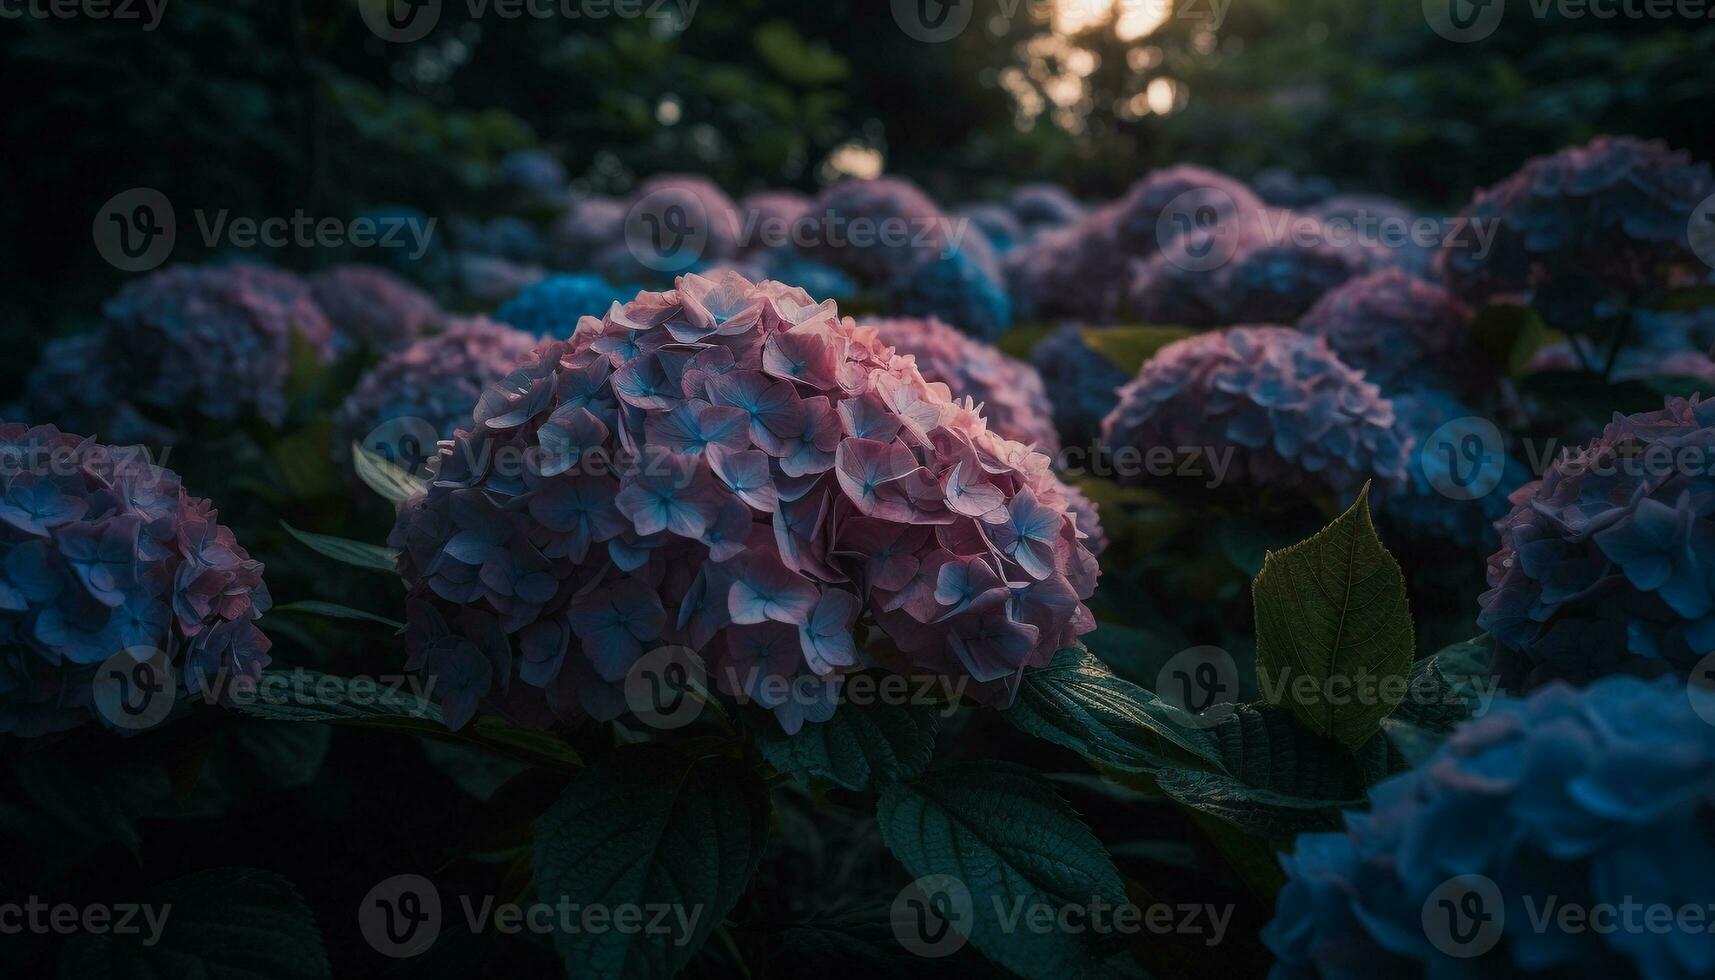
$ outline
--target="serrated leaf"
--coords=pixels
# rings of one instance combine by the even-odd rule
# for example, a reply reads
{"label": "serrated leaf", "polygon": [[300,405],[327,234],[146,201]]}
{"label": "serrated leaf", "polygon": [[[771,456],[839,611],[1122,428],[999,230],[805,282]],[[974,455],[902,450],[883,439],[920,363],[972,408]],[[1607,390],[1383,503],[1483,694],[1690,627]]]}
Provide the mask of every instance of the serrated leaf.
{"label": "serrated leaf", "polygon": [[388,626],[397,630],[404,630],[404,623],[372,613],[334,603],[316,600],[302,600],[272,607],[271,612],[293,612],[339,619],[368,621]]}
{"label": "serrated leaf", "polygon": [[538,820],[533,873],[539,900],[553,906],[564,900],[578,907],[673,907],[666,920],[672,932],[558,932],[553,938],[569,977],[669,978],[685,966],[737,900],[762,857],[769,804],[766,789],[752,768],[723,756],[694,757],[662,746],[639,745],[621,749],[572,777],[561,799]]}
{"label": "serrated leaf", "polygon": [[1253,587],[1257,642],[1257,665],[1266,700],[1288,705],[1308,728],[1356,749],[1377,732],[1380,721],[1396,707],[1403,692],[1388,679],[1405,678],[1413,660],[1415,641],[1402,571],[1377,535],[1369,510],[1369,487],[1367,482],[1350,508],[1309,540],[1268,555]]}
{"label": "serrated leaf", "polygon": [[412,475],[407,469],[358,442],[353,441],[351,448],[354,471],[365,484],[385,499],[396,505],[427,491],[428,481]]}
{"label": "serrated leaf", "polygon": [[1192,724],[1185,713],[1160,701],[1153,693],[1120,678],[1086,650],[1074,647],[1059,651],[1048,667],[1026,671],[1013,705],[1002,716],[1027,733],[1073,750],[1097,765],[1132,772],[1140,772],[1192,758],[1218,766],[1221,761],[1209,731]]}
{"label": "serrated leaf", "polygon": [[877,789],[895,781],[915,777],[926,768],[932,755],[939,723],[938,706],[929,704],[896,704],[868,701],[842,704],[827,722],[804,724],[796,734],[786,735],[770,715],[757,726],[755,744],[765,759],[778,771],[824,778],[853,791]]}
{"label": "serrated leaf", "polygon": [[284,722],[310,722],[371,723],[385,728],[385,722],[403,719],[444,727],[440,709],[422,696],[392,682],[370,681],[356,690],[348,678],[295,667],[285,671],[264,670],[256,683],[254,691],[234,685],[222,703],[251,717]]}
{"label": "serrated leaf", "polygon": [[1100,973],[1104,959],[1113,952],[1109,937],[1056,930],[1037,932],[1007,922],[1015,915],[1029,915],[1032,908],[1088,907],[1094,900],[1115,904],[1126,902],[1125,888],[1103,847],[1044,779],[1026,768],[999,762],[972,762],[950,767],[916,780],[893,784],[881,794],[877,818],[884,842],[912,876],[948,875],[962,883],[971,895],[969,939],[986,956],[1024,978],[1054,978]]}
{"label": "serrated leaf", "polygon": [[386,547],[334,536],[300,530],[281,520],[282,527],[296,539],[318,553],[345,564],[396,575],[397,552]]}
{"label": "serrated leaf", "polygon": [[314,980],[333,976],[315,918],[290,882],[269,871],[240,868],[202,871],[178,878],[150,892],[140,904],[166,913],[157,937],[146,920],[136,923],[140,931],[126,934],[80,932],[68,939],[60,957],[58,975],[63,980],[176,977],[265,978],[272,980]]}

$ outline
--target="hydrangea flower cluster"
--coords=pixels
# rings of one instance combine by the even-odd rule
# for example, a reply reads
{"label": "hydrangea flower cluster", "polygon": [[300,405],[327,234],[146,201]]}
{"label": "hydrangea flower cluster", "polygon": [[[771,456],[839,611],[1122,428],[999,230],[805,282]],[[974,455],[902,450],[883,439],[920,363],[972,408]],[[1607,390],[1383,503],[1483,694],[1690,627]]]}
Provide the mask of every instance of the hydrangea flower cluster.
{"label": "hydrangea flower cluster", "polygon": [[573,202],[550,228],[548,248],[553,261],[563,268],[580,269],[590,266],[597,253],[623,240],[627,209],[624,203],[614,198],[597,195],[592,195]]}
{"label": "hydrangea flower cluster", "polygon": [[[324,360],[333,356],[333,330],[302,280],[284,272],[243,264],[224,266],[173,266],[128,284],[104,306],[104,323],[94,334],[48,347],[43,356],[51,360],[34,375],[27,401],[35,410],[71,409],[67,414],[50,416],[63,421],[95,421],[109,438],[120,438],[102,412],[112,406],[116,423],[141,412],[172,419],[175,426],[193,420],[233,421],[251,412],[269,424],[279,425],[286,415],[286,382],[295,342],[305,344]],[[76,358],[77,378],[65,376],[75,366],[57,361]],[[79,390],[50,390],[67,385]]]}
{"label": "hydrangea flower cluster", "polygon": [[1687,154],[1670,150],[1663,142],[1625,138],[1599,138],[1586,145],[1529,160],[1519,171],[1477,195],[1459,218],[1494,226],[1493,242],[1469,234],[1450,236],[1437,259],[1446,281],[1454,292],[1475,306],[1499,295],[1531,293],[1554,309],[1587,317],[1599,302],[1613,296],[1624,298],[1665,280],[1669,267],[1694,262],[1687,236],[1688,221],[1700,203],[1715,190],[1715,177],[1707,164],[1693,163]]}
{"label": "hydrangea flower cluster", "polygon": [[1118,390],[1133,378],[1127,371],[1090,345],[1082,327],[1067,324],[1044,338],[1031,350],[1031,363],[1042,380],[1052,407],[1055,427],[1071,441],[1092,446],[1101,430],[1102,421],[1119,402]]}
{"label": "hydrangea flower cluster", "polygon": [[1299,329],[1324,338],[1339,357],[1386,391],[1421,386],[1477,393],[1496,379],[1485,377],[1470,329],[1472,310],[1448,292],[1397,269],[1388,269],[1350,280],[1326,293],[1299,322]]}
{"label": "hydrangea flower cluster", "polygon": [[809,197],[792,191],[770,190],[747,195],[740,202],[741,230],[745,235],[744,247],[747,252],[761,250],[776,251],[793,249],[794,228],[812,208],[813,202]]}
{"label": "hydrangea flower cluster", "polygon": [[523,219],[513,216],[499,216],[486,221],[468,218],[454,218],[452,225],[453,240],[462,251],[496,257],[519,263],[538,263],[547,255],[547,245],[534,226]]}
{"label": "hydrangea flower cluster", "polygon": [[[1415,225],[1426,218],[1403,202],[1382,195],[1364,194],[1337,194],[1302,209],[1304,213],[1328,226],[1350,232],[1385,249],[1386,264],[1401,269],[1421,279],[1438,282],[1439,274],[1434,270],[1439,249],[1434,239],[1421,234]],[[1441,220],[1430,218],[1436,228],[1440,228]]]}
{"label": "hydrangea flower cluster", "polygon": [[814,297],[841,299],[855,296],[859,290],[854,280],[841,270],[825,264],[804,258],[795,251],[782,249],[770,252],[766,261],[766,278],[794,284]]}
{"label": "hydrangea flower cluster", "polygon": [[554,275],[526,287],[494,313],[496,319],[537,337],[567,336],[574,330],[579,319],[586,315],[603,315],[614,302],[622,302],[637,294],[637,286],[615,286],[600,276],[587,273]]}
{"label": "hydrangea flower cluster", "polygon": [[[349,460],[351,444],[364,441],[383,424],[397,419],[420,419],[435,431],[437,439],[450,439],[458,429],[471,425],[471,410],[485,390],[510,374],[538,343],[538,336],[480,317],[456,320],[443,333],[417,341],[389,355],[365,373],[334,415],[333,458],[343,463]],[[436,450],[433,440],[424,445],[371,447],[415,463]],[[419,438],[420,433],[400,427],[398,439]]]}
{"label": "hydrangea flower cluster", "polygon": [[[703,176],[691,174],[661,174],[646,180],[637,188],[629,202],[632,209],[643,205],[648,212],[665,216],[675,207],[683,208],[689,222],[686,227],[694,231],[701,244],[697,259],[707,263],[733,259],[738,255],[741,235],[744,231],[743,220],[734,201],[715,183]],[[623,281],[635,278],[627,276],[614,281]]]}
{"label": "hydrangea flower cluster", "polygon": [[1057,184],[1045,183],[1030,183],[1016,188],[1010,200],[1011,209],[1018,222],[1030,237],[1049,229],[1071,225],[1084,217],[1085,209],[1067,190]]}
{"label": "hydrangea flower cluster", "polygon": [[0,499],[0,732],[28,736],[66,729],[86,720],[93,708],[92,686],[98,666],[129,649],[139,662],[159,651],[170,658],[179,691],[202,692],[216,677],[256,677],[268,661],[269,641],[253,623],[271,605],[260,563],[249,558],[206,500],[186,495],[175,473],[149,463],[140,447],[111,447],[46,426],[32,427],[0,423],[0,460],[5,461],[4,492]]}
{"label": "hydrangea flower cluster", "polygon": [[1499,699],[1482,717],[1464,723],[1424,765],[1381,782],[1371,791],[1369,811],[1346,813],[1343,832],[1303,834],[1283,865],[1289,877],[1262,938],[1279,959],[1272,977],[1352,980],[1374,977],[1554,975],[1679,980],[1715,973],[1715,951],[1699,917],[1695,927],[1647,928],[1640,914],[1630,927],[1601,928],[1597,917],[1570,929],[1557,913],[1566,906],[1583,910],[1706,907],[1715,866],[1715,727],[1696,714],[1683,684],[1615,676],[1581,691],[1555,684],[1524,700]]}
{"label": "hydrangea flower cluster", "polygon": [[1272,206],[1298,209],[1307,207],[1332,196],[1335,191],[1334,183],[1322,175],[1303,175],[1284,168],[1272,167],[1259,171],[1251,181],[1251,188],[1264,202]]}
{"label": "hydrangea flower cluster", "polygon": [[[1430,445],[1427,440],[1446,423],[1479,415],[1450,393],[1435,389],[1419,388],[1390,394],[1401,431],[1406,435],[1411,449],[1407,464],[1408,479],[1388,494],[1380,510],[1384,519],[1413,538],[1427,537],[1445,540],[1467,550],[1494,546],[1497,536],[1494,525],[1510,512],[1509,494],[1530,480],[1529,469],[1511,455],[1495,460],[1467,457],[1465,445]],[[1474,480],[1489,481],[1499,477],[1491,491],[1464,500],[1460,480],[1475,493]]]}
{"label": "hydrangea flower cluster", "polygon": [[[1375,479],[1378,499],[1405,477],[1407,446],[1390,404],[1362,374],[1341,362],[1321,339],[1279,326],[1243,326],[1191,337],[1163,347],[1119,393],[1119,403],[1103,423],[1104,442],[1112,449],[1130,447],[1147,454],[1151,449],[1233,455],[1226,479],[1248,487],[1300,488],[1328,492],[1348,501],[1366,480]],[[1121,474],[1134,482],[1143,482],[1140,475]]]}
{"label": "hydrangea flower cluster", "polygon": [[[170,427],[152,420],[105,381],[111,369],[106,366],[114,356],[107,331],[99,330],[56,338],[43,345],[25,383],[21,402],[0,414],[20,418],[48,418],[115,442],[168,445],[177,438]],[[102,378],[102,383],[91,384],[92,378]]]}
{"label": "hydrangea flower cluster", "polygon": [[[1146,322],[1176,324],[1200,328],[1241,323],[1294,322],[1331,289],[1368,270],[1377,259],[1375,251],[1358,243],[1335,245],[1324,232],[1314,229],[1312,219],[1280,212],[1242,215],[1223,230],[1235,236],[1231,258],[1212,268],[1202,268],[1174,250],[1159,252],[1139,264],[1132,280],[1129,299],[1131,315]],[[1269,225],[1307,235],[1308,240],[1274,240]]]}
{"label": "hydrangea flower cluster", "polygon": [[568,183],[568,176],[563,165],[552,153],[537,149],[525,149],[511,152],[502,158],[495,168],[493,175],[494,184],[505,194],[512,198],[512,204],[528,207],[550,207],[559,203],[565,195]]}
{"label": "hydrangea flower cluster", "polygon": [[1001,204],[976,204],[963,207],[956,211],[956,218],[966,222],[977,231],[981,233],[998,254],[1004,254],[1028,239],[1029,234],[1011,209]]}
{"label": "hydrangea flower cluster", "polygon": [[1163,238],[1171,242],[1179,234],[1202,227],[1183,225],[1208,216],[1219,226],[1238,229],[1264,210],[1261,201],[1238,181],[1205,168],[1183,165],[1156,171],[1134,184],[1125,196],[1087,214],[1075,224],[1041,234],[1029,244],[1006,255],[1006,279],[1013,289],[1016,311],[1024,318],[1068,317],[1112,323],[1125,311],[1137,267],[1160,251]]}
{"label": "hydrangea flower cluster", "polygon": [[[1003,333],[1012,325],[1012,304],[1006,292],[996,277],[987,272],[967,247],[951,247],[941,255],[915,267],[889,288],[888,310],[904,316],[939,316],[978,337],[993,338]],[[980,234],[973,229],[966,233],[973,237]]]}
{"label": "hydrangea flower cluster", "polygon": [[449,261],[451,276],[458,293],[468,304],[478,307],[491,308],[507,301],[529,286],[546,278],[546,271],[537,265],[520,263],[493,255],[471,252],[457,252],[450,255]]}
{"label": "hydrangea flower cluster", "polygon": [[376,351],[390,351],[419,337],[437,320],[441,312],[436,302],[427,294],[379,267],[356,264],[334,266],[309,278],[309,284],[314,301],[331,323],[339,340],[346,344],[359,344]]}
{"label": "hydrangea flower cluster", "polygon": [[952,222],[932,199],[911,182],[895,176],[872,179],[846,179],[824,190],[802,221],[803,251],[807,256],[845,271],[864,287],[884,286],[945,251]]}
{"label": "hydrangea flower cluster", "polygon": [[1482,595],[1478,624],[1496,637],[1498,672],[1511,689],[1528,689],[1557,678],[1580,683],[1614,672],[1650,674],[1688,671],[1702,656],[1715,651],[1715,595],[1707,566],[1715,557],[1715,479],[1709,457],[1715,450],[1715,403],[1673,398],[1659,411],[1614,418],[1587,447],[1556,459],[1543,477],[1512,494],[1513,510],[1501,524],[1501,547],[1488,561],[1488,591]]}
{"label": "hydrangea flower cluster", "polygon": [[[547,343],[477,403],[472,427],[442,446],[430,492],[403,507],[392,537],[409,590],[408,663],[432,675],[449,725],[461,726],[481,707],[544,726],[562,717],[618,715],[618,685],[645,649],[668,642],[699,650],[719,688],[771,707],[787,731],[818,715],[779,682],[828,694],[848,671],[872,665],[969,676],[982,696],[1009,700],[1016,677],[1095,625],[1082,601],[1099,574],[1045,456],[991,432],[973,404],[924,379],[913,360],[796,287],[726,275],[713,280],[692,275],[579,324],[570,340]],[[860,649],[853,632],[860,615],[891,637],[896,654]]]}
{"label": "hydrangea flower cluster", "polygon": [[932,317],[865,320],[864,325],[876,329],[882,342],[915,358],[917,368],[926,381],[944,383],[951,391],[975,400],[989,427],[1005,439],[1029,445],[1051,455],[1059,454],[1060,442],[1052,423],[1051,406],[1041,378],[1031,366],[1007,356],[993,346],[973,338],[938,319]]}

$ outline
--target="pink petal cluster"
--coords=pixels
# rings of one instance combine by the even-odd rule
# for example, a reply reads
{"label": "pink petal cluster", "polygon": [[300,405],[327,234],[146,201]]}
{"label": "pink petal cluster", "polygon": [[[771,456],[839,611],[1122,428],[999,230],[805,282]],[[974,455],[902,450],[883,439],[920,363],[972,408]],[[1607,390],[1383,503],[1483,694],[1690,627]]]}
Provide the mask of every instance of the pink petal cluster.
{"label": "pink petal cluster", "polygon": [[1112,323],[1122,315],[1137,265],[1160,251],[1164,239],[1171,242],[1182,230],[1175,217],[1196,218],[1207,215],[1211,220],[1229,225],[1241,216],[1261,213],[1264,204],[1239,181],[1217,172],[1190,165],[1180,165],[1153,172],[1135,183],[1123,197],[1093,210],[1073,224],[1044,232],[1028,244],[1006,254],[1006,276],[1021,317],[1028,319],[1067,317]]}
{"label": "pink petal cluster", "polygon": [[864,324],[877,330],[883,342],[915,358],[918,370],[928,382],[945,384],[953,395],[972,399],[990,427],[1004,438],[1030,445],[1053,456],[1060,453],[1060,441],[1052,423],[1052,407],[1042,380],[1034,368],[934,317],[866,320]]}
{"label": "pink petal cluster", "polygon": [[[461,726],[479,710],[495,710],[532,725],[621,712],[620,684],[642,653],[664,643],[699,650],[718,688],[771,707],[788,731],[819,714],[779,688],[779,681],[833,691],[847,672],[873,666],[960,676],[977,683],[973,695],[1008,701],[1023,667],[1040,664],[1095,623],[1081,600],[1093,592],[1098,571],[1046,456],[992,432],[970,402],[956,402],[877,335],[795,287],[725,275],[686,275],[668,293],[645,292],[601,318],[584,317],[571,338],[539,346],[525,365],[481,396],[470,428],[441,446],[430,491],[403,509],[392,536],[410,592],[407,639],[411,666],[432,674],[449,724]],[[860,644],[859,618],[892,641]]]}
{"label": "pink petal cluster", "polygon": [[1299,322],[1299,329],[1324,338],[1339,357],[1386,391],[1409,387],[1431,387],[1466,392],[1478,391],[1494,383],[1493,371],[1487,371],[1471,331],[1471,309],[1444,289],[1394,268],[1350,280],[1324,295]]}
{"label": "pink petal cluster", "polygon": [[309,278],[311,295],[339,336],[348,344],[362,345],[379,352],[391,351],[420,337],[440,315],[439,305],[423,291],[380,268],[357,264],[334,266]]}

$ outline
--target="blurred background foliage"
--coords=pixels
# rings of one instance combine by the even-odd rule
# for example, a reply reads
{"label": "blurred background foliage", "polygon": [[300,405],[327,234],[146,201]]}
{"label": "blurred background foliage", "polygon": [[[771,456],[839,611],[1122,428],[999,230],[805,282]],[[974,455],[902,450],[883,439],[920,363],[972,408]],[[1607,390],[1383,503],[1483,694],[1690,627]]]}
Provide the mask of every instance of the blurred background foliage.
{"label": "blurred background foliage", "polygon": [[[151,31],[130,20],[0,20],[0,79],[15,99],[5,115],[0,184],[0,340],[25,353],[69,315],[90,317],[122,279],[91,248],[89,221],[106,199],[132,186],[157,187],[175,203],[182,231],[176,261],[196,258],[191,212],[226,209],[233,215],[347,217],[367,208],[409,205],[438,216],[477,207],[492,164],[513,148],[543,146],[565,161],[577,189],[620,194],[655,171],[704,171],[734,194],[780,185],[810,191],[845,173],[903,172],[947,203],[998,195],[1023,180],[1052,180],[1091,200],[1112,197],[1149,168],[1178,161],[1203,162],[1252,181],[1272,169],[1402,198],[1427,211],[1449,210],[1527,157],[1608,132],[1661,137],[1703,159],[1715,158],[1715,138],[1698,85],[1715,53],[1715,27],[1678,20],[1567,19],[1516,4],[1495,35],[1477,44],[1449,44],[1427,28],[1419,3],[1377,4],[1351,0],[976,0],[970,27],[948,44],[923,45],[898,28],[887,3],[643,0],[650,18],[502,17],[478,0],[447,0],[434,32],[416,44],[385,44],[365,27],[355,0],[171,0]],[[339,260],[325,252],[262,256],[300,268]]]}

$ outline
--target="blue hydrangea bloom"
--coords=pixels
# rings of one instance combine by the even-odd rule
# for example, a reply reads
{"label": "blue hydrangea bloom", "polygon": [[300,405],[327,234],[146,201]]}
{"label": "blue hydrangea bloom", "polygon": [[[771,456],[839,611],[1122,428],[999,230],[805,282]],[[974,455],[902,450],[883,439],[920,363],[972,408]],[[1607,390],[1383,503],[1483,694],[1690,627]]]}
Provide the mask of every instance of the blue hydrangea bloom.
{"label": "blue hydrangea bloom", "polygon": [[1715,483],[1709,454],[1715,451],[1715,402],[1672,398],[1661,411],[1614,418],[1589,445],[1556,459],[1543,477],[1512,494],[1513,511],[1501,522],[1501,546],[1488,562],[1489,590],[1482,595],[1478,624],[1496,637],[1498,672],[1510,687],[1529,688],[1556,678],[1582,683],[1612,672],[1648,674],[1684,672],[1715,647],[1715,583],[1710,570],[1715,556]]}
{"label": "blue hydrangea bloom", "polygon": [[628,301],[641,287],[631,285],[615,286],[601,276],[585,273],[550,276],[523,289],[496,312],[495,319],[539,337],[569,338],[581,316],[603,316],[614,302]]}
{"label": "blue hydrangea bloom", "polygon": [[1089,344],[1081,327],[1066,324],[1040,342],[1031,350],[1031,362],[1041,377],[1051,404],[1055,424],[1069,445],[1092,445],[1100,432],[1102,420],[1118,404],[1118,389],[1132,379],[1127,372]]}
{"label": "blue hydrangea bloom", "polygon": [[[1424,765],[1384,781],[1371,791],[1369,812],[1348,812],[1344,832],[1305,834],[1282,862],[1289,877],[1262,938],[1278,958],[1275,978],[1500,977],[1527,975],[1678,980],[1715,974],[1715,943],[1706,931],[1711,879],[1715,870],[1715,727],[1696,713],[1683,683],[1613,676],[1583,690],[1553,684],[1525,700],[1498,700],[1481,716],[1462,725]],[[1689,905],[1701,912],[1696,926],[1649,927],[1662,913],[1673,916]],[[1569,907],[1592,915],[1583,928],[1568,928],[1560,911]]]}
{"label": "blue hydrangea bloom", "polygon": [[1324,337],[1340,357],[1386,391],[1412,387],[1448,388],[1474,395],[1488,392],[1498,381],[1484,365],[1471,332],[1472,310],[1445,290],[1392,267],[1345,282],[1324,294],[1299,321],[1300,330]]}
{"label": "blue hydrangea bloom", "polygon": [[0,424],[0,461],[4,462],[0,499],[0,733],[31,736],[68,729],[88,719],[93,707],[92,686],[99,665],[128,650],[141,661],[157,650],[169,656],[179,692],[203,691],[212,677],[256,677],[268,661],[269,641],[253,624],[271,605],[259,562],[251,559],[206,501],[183,492],[177,474],[152,464],[141,447],[112,447],[47,426]]}
{"label": "blue hydrangea bloom", "polygon": [[493,173],[493,184],[511,199],[508,203],[528,207],[550,207],[562,201],[566,193],[568,178],[565,168],[553,154],[539,148],[512,151],[500,160]]}
{"label": "blue hydrangea bloom", "polygon": [[1012,305],[1004,288],[965,247],[951,247],[934,260],[919,265],[893,284],[889,292],[889,309],[898,315],[939,317],[975,336],[991,339],[1006,331],[1012,324]]}
{"label": "blue hydrangea bloom", "polygon": [[977,204],[960,208],[956,213],[956,218],[968,222],[987,239],[998,255],[1003,255],[1029,238],[1029,233],[1010,209],[1005,206],[996,204]]}
{"label": "blue hydrangea bloom", "polygon": [[858,293],[858,286],[852,278],[838,268],[805,258],[789,249],[771,251],[766,261],[767,278],[797,285],[818,300],[851,298]]}
{"label": "blue hydrangea bloom", "polygon": [[[1412,447],[1407,460],[1408,479],[1386,498],[1382,510],[1384,519],[1410,536],[1443,539],[1465,548],[1493,547],[1498,535],[1493,526],[1510,511],[1509,495],[1530,479],[1529,469],[1509,454],[1496,459],[1467,458],[1464,438],[1451,448],[1455,458],[1449,459],[1447,444],[1425,444],[1441,427],[1456,420],[1480,417],[1452,394],[1434,389],[1414,389],[1392,394],[1395,414]],[[1489,491],[1465,500],[1467,490],[1472,493],[1493,482]]]}

